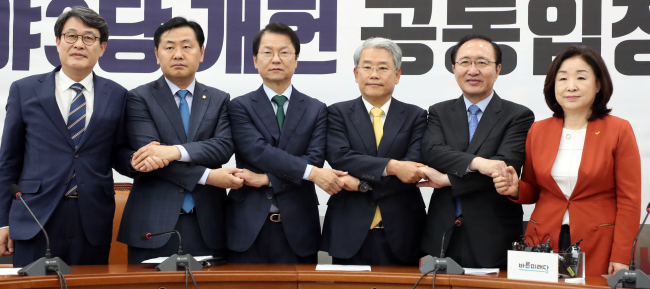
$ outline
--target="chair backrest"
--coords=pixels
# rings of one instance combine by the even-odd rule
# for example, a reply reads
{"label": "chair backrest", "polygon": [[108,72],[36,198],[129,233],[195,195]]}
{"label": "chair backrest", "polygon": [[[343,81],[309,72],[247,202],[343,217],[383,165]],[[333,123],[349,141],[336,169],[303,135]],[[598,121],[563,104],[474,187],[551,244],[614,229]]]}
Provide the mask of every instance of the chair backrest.
{"label": "chair backrest", "polygon": [[129,195],[132,184],[130,183],[115,183],[114,187],[116,192],[115,197],[116,206],[114,218],[113,223],[113,229],[111,247],[109,258],[109,265],[120,264],[128,264],[127,254],[128,250],[127,245],[116,241],[117,235],[125,205]]}

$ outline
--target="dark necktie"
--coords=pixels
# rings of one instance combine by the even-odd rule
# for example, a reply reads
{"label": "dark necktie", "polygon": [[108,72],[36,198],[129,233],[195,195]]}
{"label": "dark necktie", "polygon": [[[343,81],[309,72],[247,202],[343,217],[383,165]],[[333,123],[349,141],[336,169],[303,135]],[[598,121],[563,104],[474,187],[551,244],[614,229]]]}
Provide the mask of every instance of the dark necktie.
{"label": "dark necktie", "polygon": [[[190,112],[188,103],[186,97],[189,92],[188,90],[180,90],[176,92],[180,99],[179,110],[181,118],[186,135],[187,135],[190,121]],[[192,192],[186,189],[182,209],[188,214],[195,206],[192,194]]]}
{"label": "dark necktie", "polygon": [[[85,97],[82,91],[84,87],[79,83],[75,83],[70,88],[76,93],[71,103],[67,123],[69,133],[75,147],[75,151],[76,151],[85,131],[86,113],[86,102]],[[66,187],[65,196],[71,198],[76,198],[78,194],[77,190],[78,184],[76,176],[76,171],[73,170],[73,173],[68,182]]]}
{"label": "dark necktie", "polygon": [[278,106],[276,116],[278,123],[280,131],[282,130],[284,119],[285,119],[284,104],[287,100],[286,96],[281,95],[277,95],[272,98],[272,99]]}
{"label": "dark necktie", "polygon": [[[285,119],[284,105],[287,100],[287,98],[283,95],[277,95],[272,98],[272,101],[276,103],[278,105],[276,115],[277,120],[280,131],[282,131],[284,119]],[[279,208],[276,197],[274,195],[272,198],[272,204],[277,207]]]}

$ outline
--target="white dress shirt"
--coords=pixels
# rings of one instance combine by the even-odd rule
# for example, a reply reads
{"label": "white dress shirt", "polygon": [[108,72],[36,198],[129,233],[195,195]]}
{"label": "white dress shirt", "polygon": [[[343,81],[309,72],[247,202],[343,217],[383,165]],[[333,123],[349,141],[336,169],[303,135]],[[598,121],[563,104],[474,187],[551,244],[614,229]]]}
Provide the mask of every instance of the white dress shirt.
{"label": "white dress shirt", "polygon": [[[384,127],[386,118],[392,99],[392,97],[381,107],[376,107],[369,103],[366,99],[362,97],[363,102],[371,121],[371,123],[374,123],[374,118],[375,117],[370,114],[370,110],[373,108],[377,108],[382,110],[383,112],[380,116],[380,118],[382,122],[382,127]],[[382,174],[383,177],[387,176],[387,169],[385,168]]]}
{"label": "white dress shirt", "polygon": [[[564,128],[563,130],[557,155],[551,170],[551,175],[567,199],[569,199],[575,187],[578,178],[578,174],[586,135],[586,128],[577,130],[571,130]],[[563,218],[562,225],[569,225],[569,213],[567,208]],[[566,135],[571,135],[570,139],[566,139]]]}
{"label": "white dress shirt", "polygon": [[[65,123],[67,124],[70,108],[72,101],[77,95],[70,87],[77,82],[69,78],[62,70],[55,72],[55,95],[56,101]],[[80,82],[79,83],[84,87],[82,91],[86,102],[85,110],[86,109],[85,127],[87,128],[93,112],[94,104],[94,84],[93,73],[91,73]]]}
{"label": "white dress shirt", "polygon": [[[196,85],[196,81],[194,78],[193,82],[185,89],[189,92],[186,95],[185,100],[187,101],[189,110],[191,116],[191,112],[193,97],[193,93]],[[180,98],[177,94],[178,91],[181,90],[179,87],[165,77],[164,78],[168,85],[173,95],[173,96],[178,108],[180,104]],[[177,161],[184,162],[190,162],[192,161],[191,157],[185,148],[181,145],[175,145],[179,150],[181,154],[181,158]],[[204,186],[212,169],[206,168],[206,170],[200,179],[197,183]]]}

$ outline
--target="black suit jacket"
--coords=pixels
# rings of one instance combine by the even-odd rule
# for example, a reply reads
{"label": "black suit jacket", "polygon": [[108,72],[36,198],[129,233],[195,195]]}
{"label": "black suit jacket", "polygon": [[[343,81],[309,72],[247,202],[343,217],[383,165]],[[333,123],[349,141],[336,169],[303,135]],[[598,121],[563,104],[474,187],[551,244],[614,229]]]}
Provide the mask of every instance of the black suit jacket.
{"label": "black suit jacket", "polygon": [[117,240],[132,246],[142,248],[158,248],[167,243],[171,235],[166,235],[143,241],[139,234],[147,232],[155,233],[173,230],[177,222],[186,190],[192,191],[201,234],[206,244],[213,249],[225,248],[225,221],[224,206],[226,195],[225,189],[197,184],[207,168],[214,169],[229,161],[234,151],[227,110],[229,95],[224,92],[197,82],[194,89],[188,133],[185,133],[179,111],[171,91],[164,78],[162,78],[129,91],[127,98],[126,118],[129,141],[132,147],[139,148],[155,140],[164,145],[175,145],[182,144],[192,158],[191,162],[172,161],[167,167],[147,173],[140,174],[135,180],[125,207],[118,235]]}
{"label": "black suit jacket", "polygon": [[[522,233],[522,222],[523,212],[522,207],[496,192],[492,178],[476,172],[465,173],[471,161],[476,157],[505,161],[507,165],[515,167],[519,176],[524,160],[526,135],[534,120],[534,114],[527,107],[502,99],[495,93],[481,118],[471,143],[469,141],[469,134],[467,110],[462,96],[457,99],[445,101],[431,106],[429,111],[427,128],[422,141],[423,163],[449,175],[452,186],[434,190],[430,203],[422,246],[422,250],[434,256],[440,255],[441,241],[443,233],[453,226],[455,218],[455,206],[453,198],[458,198],[461,202],[463,220],[469,235],[469,243],[477,261],[483,267],[505,267],[507,250],[511,248],[511,242],[516,241]],[[449,240],[449,233],[445,242]]]}
{"label": "black suit jacket", "polygon": [[420,257],[421,228],[424,224],[425,208],[422,196],[415,184],[405,184],[395,176],[381,177],[389,159],[421,162],[420,144],[426,125],[426,112],[419,107],[401,102],[393,97],[384,125],[384,133],[378,149],[369,113],[364,105],[361,97],[332,105],[328,108],[329,116],[327,162],[335,169],[346,171],[351,175],[369,183],[373,189],[365,193],[344,190],[330,197],[324,225],[321,250],[328,251],[331,256],[346,259],[352,257],[361,247],[369,231],[377,206],[379,206],[386,235],[393,253],[404,262],[412,262]]}
{"label": "black suit jacket", "polygon": [[30,76],[14,82],[9,91],[6,116],[0,149],[0,227],[9,225],[11,238],[17,240],[28,240],[40,233],[40,229],[22,203],[7,192],[10,184],[17,184],[22,188],[23,198],[41,223],[45,225],[65,192],[67,183],[74,170],[79,184],[79,207],[81,218],[80,222],[90,243],[96,246],[107,245],[111,243],[112,223],[115,209],[113,175],[112,168],[129,177],[129,157],[132,152],[126,140],[123,118],[126,89],[113,81],[93,75],[95,100],[92,117],[76,150],[55,99],[55,72],[60,71],[60,66],[45,74]]}
{"label": "black suit jacket", "polygon": [[280,131],[273,107],[262,86],[257,90],[233,99],[228,107],[236,149],[235,154],[238,168],[248,169],[256,173],[266,173],[272,186],[265,186],[257,188],[244,185],[242,188],[230,191],[228,195],[227,217],[228,249],[240,252],[247,250],[254,242],[268,216],[272,201],[272,196],[276,197],[281,214],[283,228],[290,246],[296,254],[302,257],[317,254],[320,235],[320,226],[318,208],[318,200],[313,182],[302,180],[307,164],[322,168],[325,158],[327,119],[327,108],[323,103],[300,92],[293,88],[282,130]]}

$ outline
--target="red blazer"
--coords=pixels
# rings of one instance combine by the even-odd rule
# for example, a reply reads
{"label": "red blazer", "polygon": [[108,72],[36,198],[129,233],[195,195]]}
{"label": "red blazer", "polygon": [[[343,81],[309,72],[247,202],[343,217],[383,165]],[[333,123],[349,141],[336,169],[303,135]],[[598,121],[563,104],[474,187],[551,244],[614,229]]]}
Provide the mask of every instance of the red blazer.
{"label": "red blazer", "polygon": [[535,237],[535,227],[540,237],[550,233],[556,252],[564,213],[569,209],[571,243],[584,238],[580,246],[586,258],[586,274],[591,275],[607,274],[608,266],[610,261],[626,264],[630,262],[632,243],[639,226],[641,210],[641,173],[640,156],[636,140],[631,126],[628,121],[614,116],[608,116],[588,123],[582,157],[576,185],[568,201],[551,175],[551,170],[557,154],[562,136],[563,119],[553,117],[534,123],[528,132],[525,163],[519,187],[519,198],[517,202],[521,204],[536,204],[525,233]]}

